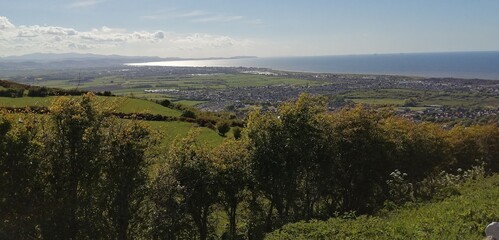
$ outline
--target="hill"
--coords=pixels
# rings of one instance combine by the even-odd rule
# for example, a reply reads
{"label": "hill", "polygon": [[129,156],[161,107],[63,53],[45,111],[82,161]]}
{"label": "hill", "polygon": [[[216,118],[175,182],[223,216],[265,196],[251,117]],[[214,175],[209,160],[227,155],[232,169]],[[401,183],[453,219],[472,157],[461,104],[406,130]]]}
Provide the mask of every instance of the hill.
{"label": "hill", "polygon": [[[155,118],[155,121],[142,121],[147,125],[160,133],[162,144],[168,145],[177,137],[185,137],[192,128],[199,128],[199,140],[207,145],[214,146],[220,144],[223,139],[216,131],[206,127],[200,127],[195,119],[187,119],[181,117],[182,111],[178,109],[163,106],[155,102],[143,99],[124,97],[102,96],[97,96],[96,99],[98,103],[114,110],[117,115],[126,118],[133,118],[134,115],[139,115],[138,119],[144,119]],[[9,91],[18,91],[21,96],[13,97],[2,97],[6,94],[0,95],[0,109],[11,109],[40,108],[45,109],[49,107],[58,96],[32,97],[26,96],[27,92],[32,88],[40,88],[4,80],[0,80],[0,92],[7,93]],[[50,88],[45,88],[49,91],[66,91],[60,89]],[[71,98],[79,98],[82,96],[67,96]],[[161,116],[165,119],[163,120],[155,116]],[[83,91],[77,93],[80,94],[85,92]],[[16,111],[20,113],[25,111]],[[143,116],[150,116],[148,118]]]}

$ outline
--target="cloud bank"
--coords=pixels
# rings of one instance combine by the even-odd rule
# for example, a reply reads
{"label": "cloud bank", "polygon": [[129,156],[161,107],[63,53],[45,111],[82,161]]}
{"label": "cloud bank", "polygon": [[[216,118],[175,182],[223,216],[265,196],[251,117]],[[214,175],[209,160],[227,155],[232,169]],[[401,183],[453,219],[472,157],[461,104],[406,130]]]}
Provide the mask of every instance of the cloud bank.
{"label": "cloud bank", "polygon": [[199,33],[185,34],[179,34],[160,30],[156,31],[129,31],[125,29],[120,29],[105,27],[96,28],[88,31],[82,31],[71,28],[57,26],[23,25],[17,26],[6,17],[0,15],[0,56],[20,55],[38,52],[64,53],[69,52],[105,54],[140,55],[150,55],[166,57],[178,56],[183,57],[200,57],[241,55],[245,54],[244,49],[250,48],[256,42],[246,39],[238,39],[228,36]]}

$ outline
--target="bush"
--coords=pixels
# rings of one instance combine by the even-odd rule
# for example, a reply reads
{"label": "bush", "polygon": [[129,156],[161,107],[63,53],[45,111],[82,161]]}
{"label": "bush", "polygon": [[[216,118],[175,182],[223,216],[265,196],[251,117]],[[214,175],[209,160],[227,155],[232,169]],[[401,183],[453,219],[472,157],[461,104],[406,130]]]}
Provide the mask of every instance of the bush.
{"label": "bush", "polygon": [[184,110],[181,115],[182,117],[195,119],[196,118],[196,114],[191,110]]}
{"label": "bush", "polygon": [[14,98],[19,97],[23,97],[24,91],[24,89],[7,89],[5,90],[0,90],[0,97],[10,97]]}
{"label": "bush", "polygon": [[230,123],[226,121],[221,121],[217,123],[216,127],[218,131],[221,136],[225,136],[228,131],[229,133],[230,127]]}
{"label": "bush", "polygon": [[158,103],[161,105],[165,107],[170,107],[171,103],[168,99],[163,99],[165,100],[162,100]]}
{"label": "bush", "polygon": [[242,129],[240,127],[236,127],[231,131],[233,131],[233,135],[235,139],[240,139],[242,136]]}
{"label": "bush", "polygon": [[340,218],[332,218],[326,221],[304,221],[287,225],[267,235],[266,239],[272,240],[283,239],[401,239],[482,239],[483,230],[487,224],[499,218],[499,201],[493,201],[499,198],[499,192],[496,188],[499,184],[499,175],[495,175],[489,178],[473,181],[458,188],[462,195],[449,198],[442,202],[408,206],[403,209],[390,213],[386,217],[370,216],[362,216],[352,220],[347,220]]}

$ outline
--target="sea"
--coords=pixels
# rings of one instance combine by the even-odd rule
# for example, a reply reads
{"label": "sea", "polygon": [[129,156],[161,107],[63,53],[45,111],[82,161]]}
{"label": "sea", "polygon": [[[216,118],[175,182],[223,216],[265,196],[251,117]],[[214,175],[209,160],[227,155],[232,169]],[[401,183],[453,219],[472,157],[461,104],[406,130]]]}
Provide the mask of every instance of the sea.
{"label": "sea", "polygon": [[499,80],[499,51],[488,51],[486,52],[462,52],[440,53],[411,53],[389,54],[352,55],[322,56],[286,57],[248,58],[197,60],[186,60],[140,63],[133,63],[127,65],[140,66],[166,66],[199,67],[247,67],[268,68],[276,70],[303,72],[330,73],[355,74],[395,75],[427,77],[448,78],[482,79]]}

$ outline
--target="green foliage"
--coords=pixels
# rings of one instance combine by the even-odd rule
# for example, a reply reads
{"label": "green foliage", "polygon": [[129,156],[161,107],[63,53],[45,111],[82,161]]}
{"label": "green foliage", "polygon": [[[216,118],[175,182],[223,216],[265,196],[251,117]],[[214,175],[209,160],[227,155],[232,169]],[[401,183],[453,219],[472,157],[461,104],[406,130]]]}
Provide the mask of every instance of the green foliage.
{"label": "green foliage", "polygon": [[102,192],[105,193],[107,210],[113,231],[109,231],[109,235],[117,239],[127,239],[129,235],[133,235],[129,233],[130,225],[140,225],[141,220],[138,216],[139,209],[144,202],[146,194],[146,184],[148,180],[149,165],[150,163],[146,151],[149,145],[154,143],[147,128],[141,123],[134,121],[123,122],[117,119],[111,119],[109,126],[105,131],[105,137],[103,145],[103,152],[105,159],[103,165],[103,174],[105,175]]}
{"label": "green foliage", "polygon": [[233,133],[233,137],[236,139],[240,139],[242,136],[242,129],[239,127],[234,127],[232,131]]}
{"label": "green foliage", "polygon": [[[466,201],[481,203],[485,197],[497,200],[497,195],[479,192],[476,200],[463,186],[487,174],[497,172],[499,131],[496,125],[461,127],[445,130],[438,125],[426,123],[418,124],[393,116],[391,112],[358,106],[331,112],[327,110],[328,99],[304,94],[295,101],[282,104],[275,113],[254,111],[249,115],[244,133],[230,135],[217,148],[202,145],[210,139],[222,142],[223,138],[207,128],[195,128],[205,134],[186,133],[194,124],[185,122],[142,122],[113,118],[114,105],[105,109],[102,99],[92,95],[56,98],[47,115],[21,114],[0,114],[0,238],[29,239],[210,239],[220,237],[231,239],[261,239],[264,234],[291,222],[299,223],[287,226],[268,236],[280,239],[297,239],[364,238],[426,238],[445,233],[451,236],[472,236],[480,224],[495,217],[486,207],[476,210],[445,208],[456,214],[465,213],[464,220],[454,220],[463,230],[451,227],[443,220],[441,229],[433,220],[439,218],[423,206],[415,210],[410,207],[428,201],[463,201],[460,205],[468,206]],[[193,113],[197,115],[196,122],[210,123],[223,122],[227,130],[239,124],[230,114]],[[145,124],[167,132],[165,139],[177,138],[162,156],[151,148],[158,145]],[[416,218],[419,210],[425,213],[415,231],[409,229],[407,219]],[[454,219],[438,207],[431,210]],[[332,218],[326,222],[299,222]],[[145,101],[161,109],[175,110]]]}
{"label": "green foliage", "polygon": [[50,109],[51,114],[47,117],[20,118],[15,125],[3,118],[0,122],[1,135],[0,140],[1,151],[0,164],[5,175],[2,175],[2,204],[1,219],[0,236],[6,235],[8,239],[85,239],[128,238],[136,227],[129,224],[138,217],[136,206],[142,199],[140,192],[144,188],[148,173],[148,167],[144,153],[148,147],[146,143],[147,130],[137,125],[110,121],[108,109],[101,108],[93,95],[85,95],[78,98],[61,97],[56,99]]}
{"label": "green foliage", "polygon": [[395,164],[394,168],[399,170],[403,173],[407,174],[406,178],[413,180],[420,180],[439,167],[444,169],[449,164],[451,157],[451,150],[447,140],[445,131],[438,125],[427,123],[416,124],[405,119],[392,117],[383,120],[383,122],[381,126],[390,148],[393,148],[392,155]]}
{"label": "green foliage", "polygon": [[53,207],[47,207],[44,213],[46,219],[41,226],[43,238],[62,239],[73,239],[83,235],[96,236],[102,226],[95,225],[102,220],[95,219],[96,215],[92,214],[80,214],[97,211],[95,199],[99,191],[97,183],[99,179],[101,162],[100,155],[100,146],[102,139],[101,129],[104,115],[96,109],[94,105],[93,96],[87,95],[81,98],[68,98],[64,97],[58,98],[50,108],[51,114],[50,119],[52,123],[47,130],[44,150],[45,160],[42,164],[45,170],[44,179],[45,192],[44,205]]}
{"label": "green foliage", "polygon": [[175,177],[173,168],[166,167],[161,168],[157,177],[153,180],[149,194],[150,208],[150,212],[148,222],[151,225],[147,235],[152,239],[192,239],[196,238],[196,234],[195,228],[188,217],[188,214],[185,202],[184,203],[182,193],[183,189],[179,182]]}
{"label": "green foliage", "polygon": [[167,157],[167,161],[171,170],[171,177],[177,181],[181,189],[179,195],[181,196],[180,203],[185,206],[185,210],[190,216],[199,233],[198,235],[201,240],[206,240],[209,233],[208,219],[212,205],[216,202],[218,193],[218,185],[216,181],[216,169],[205,148],[199,146],[194,137],[195,133],[191,133],[186,138],[173,143]]}
{"label": "green foliage", "polygon": [[418,104],[416,100],[417,99],[411,98],[404,100],[403,106],[406,107],[416,107]]}
{"label": "green foliage", "polygon": [[165,107],[169,107],[171,104],[171,103],[168,99],[164,99],[160,101],[159,104]]}
{"label": "green foliage", "polygon": [[486,125],[482,126],[474,126],[468,127],[456,126],[449,132],[448,139],[452,148],[452,154],[453,158],[451,164],[453,172],[459,169],[467,169],[482,162],[486,164],[487,168],[492,172],[499,172],[499,147],[499,128],[494,125]]}
{"label": "green foliage", "polygon": [[332,218],[326,221],[314,221],[289,224],[267,236],[266,239],[376,239],[447,239],[451,238],[474,239],[482,239],[484,227],[499,217],[497,210],[499,206],[499,202],[494,200],[499,198],[499,176],[497,174],[487,179],[482,179],[466,183],[458,189],[463,195],[448,198],[440,202],[418,205],[409,205],[399,210],[392,212],[385,216],[362,216],[352,220],[339,218]]}
{"label": "green foliage", "polygon": [[250,154],[248,150],[245,142],[236,140],[229,139],[213,150],[213,161],[215,162],[217,179],[219,190],[218,200],[223,207],[229,220],[228,239],[236,239],[237,235],[236,215],[238,206],[244,199],[245,195],[245,191],[250,182],[249,161]]}
{"label": "green foliage", "polygon": [[0,89],[0,96],[3,97],[9,97],[14,98],[19,97],[23,97],[24,93],[24,89]]}
{"label": "green foliage", "polygon": [[38,236],[39,232],[37,226],[42,208],[40,208],[41,199],[42,195],[39,169],[42,156],[40,153],[41,145],[36,139],[40,129],[35,128],[36,124],[36,120],[32,115],[19,120],[6,117],[0,115],[0,221],[0,239],[27,239],[33,237]]}
{"label": "green foliage", "polygon": [[189,118],[194,118],[192,119],[196,118],[196,113],[195,115],[194,111],[190,110],[184,110],[181,115],[182,117]]}
{"label": "green foliage", "polygon": [[221,136],[225,136],[226,133],[230,131],[230,123],[227,121],[219,121],[216,126],[217,130]]}

